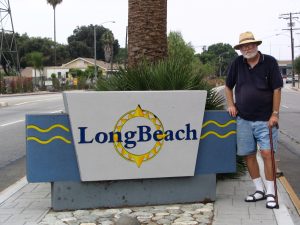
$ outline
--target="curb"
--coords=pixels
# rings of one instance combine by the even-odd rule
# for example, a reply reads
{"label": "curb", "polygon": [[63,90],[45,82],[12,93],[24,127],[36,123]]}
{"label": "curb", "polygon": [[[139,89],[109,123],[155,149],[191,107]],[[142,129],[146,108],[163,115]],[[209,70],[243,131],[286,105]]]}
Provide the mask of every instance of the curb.
{"label": "curb", "polygon": [[292,90],[299,91],[300,89],[295,87],[291,87]]}
{"label": "curb", "polygon": [[26,177],[24,177],[22,178],[10,186],[5,189],[1,192],[0,193],[0,204],[2,204],[4,202],[14,194],[24,187],[24,186],[28,184]]}
{"label": "curb", "polygon": [[[279,205],[280,206],[279,209],[272,209],[276,219],[278,225],[294,225],[294,223],[286,205],[285,205],[283,200],[278,190],[278,201],[280,202]],[[260,168],[264,168],[263,161],[263,160],[260,154],[257,154],[257,158],[258,162]],[[265,186],[266,186],[265,175],[264,170],[261,170],[261,176]],[[278,180],[277,178],[277,182],[281,182]]]}
{"label": "curb", "polygon": [[62,93],[60,92],[50,92],[44,91],[46,92],[32,92],[24,93],[8,94],[0,94],[0,100],[2,96],[3,97],[14,97],[21,96],[36,95],[42,95],[49,94],[53,94]]}

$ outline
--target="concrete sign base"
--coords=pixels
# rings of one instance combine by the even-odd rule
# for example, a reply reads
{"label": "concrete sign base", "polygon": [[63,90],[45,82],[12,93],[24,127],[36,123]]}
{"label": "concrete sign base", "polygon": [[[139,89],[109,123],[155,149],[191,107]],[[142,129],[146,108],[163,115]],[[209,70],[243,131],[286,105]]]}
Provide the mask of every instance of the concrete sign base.
{"label": "concrete sign base", "polygon": [[89,208],[139,206],[152,205],[185,203],[200,202],[208,202],[215,201],[216,195],[216,174],[206,174],[204,175],[197,175],[193,177],[170,178],[154,179],[142,179],[132,180],[110,181],[88,182],[56,182],[52,183],[52,204],[53,210],[66,210],[85,209]]}
{"label": "concrete sign base", "polygon": [[[206,93],[194,92],[180,92],[122,93],[89,93],[83,96],[76,94],[66,94],[66,107],[68,114],[46,114],[26,115],[26,154],[27,178],[29,182],[51,182],[52,209],[57,210],[67,210],[106,207],[119,207],[145,205],[170,204],[214,201],[216,196],[216,173],[234,173],[236,169],[236,121],[225,111],[204,111]],[[103,106],[105,100],[115,104],[107,104],[111,111],[92,102],[101,102]]]}

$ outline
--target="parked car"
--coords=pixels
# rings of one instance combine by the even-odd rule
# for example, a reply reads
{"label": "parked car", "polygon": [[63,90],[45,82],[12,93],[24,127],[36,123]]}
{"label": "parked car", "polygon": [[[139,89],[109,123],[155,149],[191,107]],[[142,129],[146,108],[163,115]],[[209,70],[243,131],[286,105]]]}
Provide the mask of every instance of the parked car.
{"label": "parked car", "polygon": [[292,83],[292,76],[287,76],[285,83]]}
{"label": "parked car", "polygon": [[[288,75],[286,79],[286,83],[292,83],[292,76],[290,75]],[[299,81],[299,77],[298,74],[295,74],[294,76],[295,82],[298,82]]]}

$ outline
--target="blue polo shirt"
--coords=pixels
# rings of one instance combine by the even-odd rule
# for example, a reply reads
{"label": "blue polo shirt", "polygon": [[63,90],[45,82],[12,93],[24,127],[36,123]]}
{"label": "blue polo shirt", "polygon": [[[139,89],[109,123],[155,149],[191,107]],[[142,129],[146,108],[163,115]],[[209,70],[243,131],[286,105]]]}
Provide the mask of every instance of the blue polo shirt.
{"label": "blue polo shirt", "polygon": [[263,54],[259,51],[260,57],[259,62],[252,69],[243,56],[238,56],[229,67],[225,85],[232,90],[235,86],[235,99],[238,112],[238,116],[246,120],[253,121],[268,121],[273,111],[273,90],[283,87],[283,81],[280,73],[278,64],[275,58],[271,56]]}

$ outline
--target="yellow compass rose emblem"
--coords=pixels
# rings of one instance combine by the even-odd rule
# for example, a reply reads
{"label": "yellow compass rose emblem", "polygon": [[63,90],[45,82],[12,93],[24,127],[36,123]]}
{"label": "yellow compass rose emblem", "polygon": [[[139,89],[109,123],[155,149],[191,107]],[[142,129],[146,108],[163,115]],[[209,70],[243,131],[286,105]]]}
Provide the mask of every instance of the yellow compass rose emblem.
{"label": "yellow compass rose emblem", "polygon": [[[151,112],[146,110],[142,109],[140,105],[138,105],[137,108],[126,113],[118,120],[114,128],[114,146],[119,155],[123,157],[123,158],[132,162],[135,162],[138,167],[140,167],[142,163],[151,159],[157,155],[161,149],[163,145],[165,136],[167,136],[164,133],[164,129],[163,125],[157,116]],[[143,154],[134,154],[130,152],[123,146],[122,142],[119,142],[117,132],[121,133],[124,126],[129,120],[133,119],[136,118],[143,118],[151,122],[157,130],[161,131],[161,134],[156,136],[159,138],[159,141],[156,141],[154,145],[150,150]]]}

